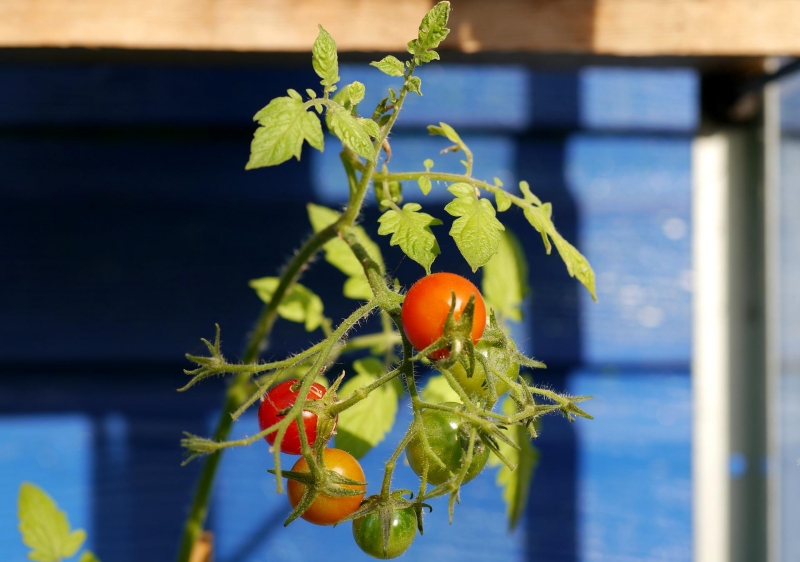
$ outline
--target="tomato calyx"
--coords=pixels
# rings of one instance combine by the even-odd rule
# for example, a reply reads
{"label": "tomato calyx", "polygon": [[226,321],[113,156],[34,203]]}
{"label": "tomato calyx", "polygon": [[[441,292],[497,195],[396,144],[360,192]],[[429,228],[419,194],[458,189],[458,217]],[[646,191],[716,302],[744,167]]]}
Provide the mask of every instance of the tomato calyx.
{"label": "tomato calyx", "polygon": [[[431,505],[413,500],[413,493],[408,490],[399,490],[383,495],[377,495],[366,498],[357,512],[351,515],[353,535],[358,546],[366,553],[378,559],[391,559],[403,554],[410,546],[418,532],[422,535],[422,511],[425,507],[432,511]],[[403,498],[408,495],[409,499]]]}
{"label": "tomato calyx", "polygon": [[474,345],[472,337],[473,325],[473,319],[475,312],[475,294],[470,296],[458,319],[455,318],[457,307],[457,297],[455,292],[451,292],[451,304],[444,324],[442,336],[425,348],[419,351],[417,357],[427,357],[434,361],[438,359],[447,361],[464,353],[468,356],[471,363],[475,362],[474,351]]}

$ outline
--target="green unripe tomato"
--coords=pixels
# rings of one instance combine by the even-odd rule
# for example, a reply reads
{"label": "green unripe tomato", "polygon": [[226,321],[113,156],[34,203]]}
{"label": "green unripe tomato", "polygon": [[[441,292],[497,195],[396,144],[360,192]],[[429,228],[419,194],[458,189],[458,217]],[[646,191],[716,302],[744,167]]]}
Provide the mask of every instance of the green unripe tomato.
{"label": "green unripe tomato", "polygon": [[[488,383],[482,362],[476,357],[476,362],[472,377],[467,377],[467,371],[460,361],[455,363],[449,370],[464,391],[469,395],[475,395],[486,399],[489,395]],[[519,373],[519,364],[511,361],[504,357],[496,355],[493,349],[479,341],[476,347],[476,355],[480,354],[487,358],[495,359],[498,368],[503,368],[506,376],[511,380],[515,380]],[[508,385],[498,378],[495,383],[495,392],[498,397],[508,391]]]}
{"label": "green unripe tomato", "polygon": [[384,549],[380,512],[370,513],[353,521],[352,530],[355,541],[364,553],[378,559],[391,559],[401,555],[410,547],[416,535],[417,529],[417,519],[413,507],[393,511],[390,520],[390,529],[388,543]]}
{"label": "green unripe tomato", "polygon": [[[430,447],[440,460],[445,464],[446,468],[439,465],[434,458],[428,455],[418,434],[413,437],[406,447],[406,456],[411,467],[417,475],[421,477],[426,460],[428,467],[427,480],[430,484],[437,485],[449,480],[459,472],[466,456],[469,440],[469,424],[463,421],[456,413],[429,409],[422,412],[422,427]],[[467,483],[480,473],[488,460],[489,451],[480,440],[476,440],[473,449],[473,457],[463,482]],[[460,406],[456,403],[445,403],[449,405]]]}

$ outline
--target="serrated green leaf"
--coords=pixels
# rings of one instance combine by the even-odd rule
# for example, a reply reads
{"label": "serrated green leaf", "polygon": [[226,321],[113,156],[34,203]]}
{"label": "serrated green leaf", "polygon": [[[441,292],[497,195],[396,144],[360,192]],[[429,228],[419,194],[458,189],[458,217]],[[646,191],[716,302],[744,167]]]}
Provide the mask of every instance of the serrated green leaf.
{"label": "serrated green leaf", "polygon": [[380,133],[380,128],[376,122],[371,119],[363,118],[357,118],[358,122],[367,133],[370,137],[375,138],[379,137]]}
{"label": "serrated green leaf", "polygon": [[329,122],[331,130],[342,142],[345,146],[357,154],[369,160],[375,159],[375,152],[369,135],[348,110],[337,106],[328,109]]}
{"label": "serrated green leaf", "polygon": [[413,76],[408,79],[407,87],[409,91],[417,94],[422,97],[421,88],[421,80],[418,76]]}
{"label": "serrated green leaf", "polygon": [[549,255],[551,248],[551,238],[555,245],[571,277],[578,279],[588,290],[594,301],[596,301],[595,274],[588,261],[581,253],[558,233],[551,219],[552,208],[548,203],[541,206],[536,206],[532,204],[523,207],[524,215],[531,225],[541,234],[546,251]]}
{"label": "serrated green leaf", "polygon": [[54,501],[45,491],[31,483],[26,482],[21,485],[18,500],[18,507],[19,529],[22,535],[22,542],[31,549],[28,558],[38,562],[58,562],[62,559],[74,556],[86,539],[86,534],[84,530],[80,529],[72,531],[65,512],[60,510]]}
{"label": "serrated green leaf", "polygon": [[338,74],[338,59],[336,46],[335,42],[329,33],[319,24],[319,33],[312,48],[312,64],[315,72],[322,79],[321,83],[327,90],[341,79]]}
{"label": "serrated green leaf", "polygon": [[254,120],[259,122],[261,126],[256,130],[251,146],[251,154],[245,169],[251,169],[281,164],[293,157],[300,159],[302,144],[307,134],[311,134],[310,144],[318,148],[322,146],[318,139],[313,125],[306,115],[314,115],[307,112],[302,101],[291,97],[280,97],[274,99],[254,116]]}
{"label": "serrated green leaf", "polygon": [[404,65],[400,60],[393,56],[390,55],[385,57],[381,61],[369,63],[370,65],[376,67],[387,75],[399,77],[404,75]]}
{"label": "serrated green leaf", "polygon": [[[383,440],[386,434],[393,427],[397,411],[399,395],[395,384],[384,384],[374,390],[364,399],[339,414],[335,439],[336,447],[345,450],[358,459]],[[338,391],[339,396],[345,399],[359,389],[372,383],[383,374],[383,363],[375,358],[369,357],[353,362],[357,375],[348,380]]]}
{"label": "serrated green leaf", "polygon": [[460,251],[474,272],[483,265],[495,254],[500,243],[500,232],[504,230],[504,226],[497,220],[495,209],[488,200],[477,198],[472,187],[468,184],[460,183],[452,185],[447,189],[457,197],[444,208],[450,215],[458,217],[453,223],[450,232]]}
{"label": "serrated green leaf", "polygon": [[301,121],[302,133],[309,145],[321,152],[324,150],[324,138],[319,118],[314,114],[306,110]]}
{"label": "serrated green leaf", "polygon": [[[345,241],[340,238],[334,238],[323,246],[325,253],[325,260],[349,277],[344,286],[344,295],[349,298],[360,300],[370,300],[373,295],[368,283],[362,266]],[[336,221],[340,216],[338,212],[320,205],[308,204],[307,209],[310,222],[314,231],[318,232]],[[383,262],[380,249],[369,237],[362,227],[355,227],[356,237],[361,245],[366,249],[370,256],[374,260],[383,268]]]}
{"label": "serrated green leaf", "polygon": [[[279,315],[286,320],[303,323],[307,331],[312,331],[319,327],[324,318],[323,313],[324,307],[321,299],[312,291],[299,283],[295,283],[280,303],[277,310]],[[265,277],[249,281],[249,286],[254,289],[261,300],[268,304],[271,300],[279,284],[279,277]]]}
{"label": "serrated green leaf", "polygon": [[79,562],[100,562],[99,558],[92,552],[87,550],[83,552],[79,560]]}
{"label": "serrated green leaf", "polygon": [[446,27],[450,10],[450,2],[440,2],[433,7],[424,17],[419,27],[418,38],[409,42],[408,49],[409,52],[422,59],[422,62],[428,62],[428,60],[424,60],[425,50],[437,48],[441,41],[445,39],[450,30]]}
{"label": "serrated green leaf", "polygon": [[[526,427],[514,425],[508,428],[506,434],[521,450],[516,450],[510,445],[502,441],[498,441],[500,452],[507,460],[516,465],[516,469],[512,471],[494,455],[489,456],[488,465],[499,467],[496,478],[496,483],[502,490],[503,498],[506,504],[510,530],[513,530],[519,522],[525,510],[532,477],[539,460],[539,451],[532,445]],[[505,414],[512,414],[516,409],[511,398],[506,398],[503,403],[502,409]]]}
{"label": "serrated green leaf", "polygon": [[495,194],[495,200],[498,212],[503,212],[509,209],[512,203],[510,198],[502,191],[496,191]]}
{"label": "serrated green leaf", "polygon": [[390,245],[395,246],[399,245],[402,251],[410,258],[424,267],[427,274],[430,274],[430,267],[440,251],[435,235],[431,231],[430,226],[442,224],[440,220],[424,212],[419,212],[421,205],[414,203],[406,203],[400,211],[389,209],[378,219],[380,226],[378,230],[378,235],[386,235],[391,234]]}
{"label": "serrated green leaf", "polygon": [[363,99],[365,95],[365,88],[364,84],[358,81],[355,81],[347,86],[348,90],[348,97],[352,106],[358,105]]}
{"label": "serrated green leaf", "polygon": [[461,398],[442,375],[431,375],[427,383],[420,393],[421,398],[426,402],[435,404],[439,404],[445,402],[462,402]]}
{"label": "serrated green leaf", "polygon": [[527,263],[522,248],[517,239],[508,229],[501,233],[501,240],[497,253],[483,266],[482,291],[484,299],[499,313],[504,317],[516,321],[523,321],[520,306],[528,292],[527,269]]}

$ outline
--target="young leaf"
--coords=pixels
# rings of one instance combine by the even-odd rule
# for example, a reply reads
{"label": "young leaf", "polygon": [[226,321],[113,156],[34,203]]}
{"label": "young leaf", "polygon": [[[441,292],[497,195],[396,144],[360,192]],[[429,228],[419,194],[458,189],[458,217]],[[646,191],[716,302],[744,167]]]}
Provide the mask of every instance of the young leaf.
{"label": "young leaf", "polygon": [[528,291],[527,276],[527,263],[522,248],[517,239],[508,229],[501,233],[501,240],[497,253],[483,266],[482,293],[486,301],[499,313],[505,317],[518,322],[522,320],[522,314],[519,308]]}
{"label": "young leaf", "polygon": [[577,278],[588,290],[594,301],[597,301],[595,285],[595,275],[587,259],[573,246],[558,233],[551,219],[552,210],[549,203],[540,206],[530,203],[523,206],[524,215],[530,224],[541,234],[548,255],[551,250],[550,239],[554,243],[571,277]]}
{"label": "young leaf", "polygon": [[438,46],[442,40],[444,40],[450,31],[446,26],[448,20],[450,9],[450,3],[446,1],[437,3],[426,15],[421,22],[419,29],[418,38],[413,40],[408,43],[408,52],[414,55],[417,64],[428,62],[439,59],[438,54],[432,50]]}
{"label": "young leaf", "polygon": [[347,86],[348,90],[348,97],[350,101],[352,107],[358,105],[363,99],[365,95],[365,88],[364,84],[358,81],[355,81]]}
{"label": "young leaf", "polygon": [[79,560],[79,562],[101,562],[93,552],[87,550],[83,552]]}
{"label": "young leaf", "polygon": [[[326,243],[324,247],[326,261],[344,273],[349,278],[344,284],[344,293],[346,297],[358,300],[369,300],[374,296],[368,283],[362,266],[345,241],[339,238],[335,238]],[[307,207],[310,223],[316,233],[338,220],[339,213],[323,206],[308,203]],[[355,227],[356,237],[372,258],[383,268],[383,261],[379,247],[371,240],[362,227]]]}
{"label": "young leaf", "polygon": [[338,60],[336,46],[335,42],[328,32],[319,24],[319,33],[312,48],[312,63],[314,70],[319,77],[322,78],[321,83],[327,91],[332,91],[334,85],[341,79],[338,75]]}
{"label": "young leaf", "polygon": [[409,91],[415,93],[420,96],[422,96],[421,89],[421,79],[416,76],[412,76],[408,81],[407,87]]}
{"label": "young leaf", "polygon": [[495,254],[500,243],[500,232],[504,230],[503,225],[496,218],[496,213],[494,208],[488,200],[478,198],[470,185],[463,183],[457,183],[452,185],[447,189],[457,197],[444,208],[450,215],[458,217],[453,223],[450,232],[462,254],[474,271],[485,264]]}
{"label": "young leaf", "polygon": [[495,200],[498,212],[503,212],[509,209],[512,203],[510,198],[502,191],[496,191],[495,194]]}
{"label": "young leaf", "polygon": [[399,245],[402,251],[410,258],[424,267],[427,274],[430,274],[430,268],[435,258],[440,252],[438,244],[429,226],[442,224],[440,220],[426,213],[420,212],[421,205],[414,203],[406,203],[401,210],[388,209],[378,220],[380,224],[378,231],[379,235],[393,234],[390,241],[391,246]]}
{"label": "young leaf", "polygon": [[[277,310],[279,315],[286,320],[303,323],[307,331],[312,331],[319,327],[324,318],[323,313],[324,307],[321,299],[314,293],[306,287],[296,282],[280,303]],[[270,302],[279,284],[279,277],[265,277],[249,281],[249,286],[255,290],[262,301],[266,303]]]}
{"label": "young leaf", "polygon": [[417,181],[418,185],[422,191],[423,195],[428,195],[432,188],[432,186],[430,178],[426,176],[420,176]]}
{"label": "young leaf", "polygon": [[371,138],[377,138],[380,134],[380,128],[376,122],[371,119],[363,118],[357,118],[357,121],[367,133]]}
{"label": "young leaf", "polygon": [[464,142],[452,127],[444,122],[440,122],[439,126],[430,125],[428,127],[429,134],[443,136],[459,146],[463,146]]}
{"label": "young leaf", "polygon": [[23,543],[32,549],[27,558],[39,562],[59,562],[63,559],[72,557],[80,549],[86,538],[85,530],[79,529],[72,532],[66,513],[60,510],[51,497],[42,489],[30,483],[26,482],[21,485],[18,502],[19,529],[22,535]]}
{"label": "young leaf", "polygon": [[461,402],[461,399],[457,392],[452,388],[445,377],[441,375],[432,375],[425,386],[420,393],[421,397],[425,402],[437,404],[445,402]]}
{"label": "young leaf", "polygon": [[253,117],[261,126],[256,130],[251,146],[251,154],[245,168],[250,169],[278,165],[294,157],[300,159],[303,140],[320,150],[324,149],[319,119],[312,113],[307,112],[302,101],[291,97],[280,97],[274,99]]}
{"label": "young leaf", "polygon": [[342,142],[345,146],[357,154],[369,160],[375,159],[375,152],[369,135],[363,127],[349,111],[342,107],[330,107],[328,111],[329,122],[331,130]]}
{"label": "young leaf", "polygon": [[404,75],[404,67],[402,62],[394,56],[389,55],[385,57],[380,61],[370,63],[370,65],[375,67],[390,76],[400,77]]}
{"label": "young leaf", "polygon": [[[496,481],[497,485],[502,488],[502,495],[507,507],[507,513],[509,521],[509,527],[512,531],[519,522],[524,512],[529,493],[532,476],[539,459],[539,452],[532,444],[526,428],[522,426],[511,426],[506,430],[506,434],[521,450],[516,450],[509,444],[499,440],[498,443],[501,454],[512,463],[516,465],[516,469],[512,472],[496,455],[490,455],[488,462],[489,466],[499,466]],[[514,413],[514,402],[507,397],[503,403],[502,409],[506,414]]]}
{"label": "young leaf", "polygon": [[[339,414],[335,441],[336,447],[345,450],[358,459],[362,457],[373,447],[381,442],[394,423],[398,407],[398,398],[397,385],[389,383],[376,388],[364,399]],[[353,362],[357,374],[343,385],[337,393],[344,400],[361,388],[370,384],[383,374],[383,363],[375,358],[370,357]]]}

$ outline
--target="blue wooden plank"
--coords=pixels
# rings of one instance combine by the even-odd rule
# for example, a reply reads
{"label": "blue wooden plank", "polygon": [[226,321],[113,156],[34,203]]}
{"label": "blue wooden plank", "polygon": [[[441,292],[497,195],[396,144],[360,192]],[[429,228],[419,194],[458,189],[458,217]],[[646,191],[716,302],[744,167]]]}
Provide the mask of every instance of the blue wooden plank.
{"label": "blue wooden plank", "polygon": [[800,75],[794,73],[780,80],[779,96],[780,118],[781,131],[784,133],[793,134],[800,132]]}
{"label": "blue wooden plank", "polygon": [[[518,131],[539,127],[690,131],[698,125],[697,74],[689,69],[588,68],[575,72],[539,72],[517,65],[457,65],[442,63],[421,68],[417,71],[423,82],[423,98],[410,97],[398,126],[420,128],[443,120],[457,127],[500,129]],[[240,67],[216,68],[200,67],[87,64],[55,65],[15,65],[0,66],[0,125],[134,125],[247,126],[255,112],[288,88],[318,87],[318,80],[308,68]],[[342,84],[358,79],[368,87],[362,113],[368,113],[391,86],[399,90],[400,81],[362,63],[341,65]]]}
{"label": "blue wooden plank", "polygon": [[583,370],[569,376],[569,391],[575,394],[595,396],[585,407],[596,418],[592,421],[579,420],[576,424],[579,455],[577,485],[577,495],[580,560],[588,562],[608,562],[622,560],[646,560],[650,562],[676,562],[692,560],[691,419],[690,377],[688,373],[633,372],[614,374]]}
{"label": "blue wooden plank", "polygon": [[0,548],[4,559],[10,562],[22,562],[27,560],[28,548],[23,545],[17,522],[17,501],[20,485],[24,482],[31,482],[47,491],[67,514],[72,528],[85,528],[90,538],[90,547],[95,528],[92,511],[92,485],[93,433],[91,421],[79,413],[54,415],[0,415],[0,514]]}

